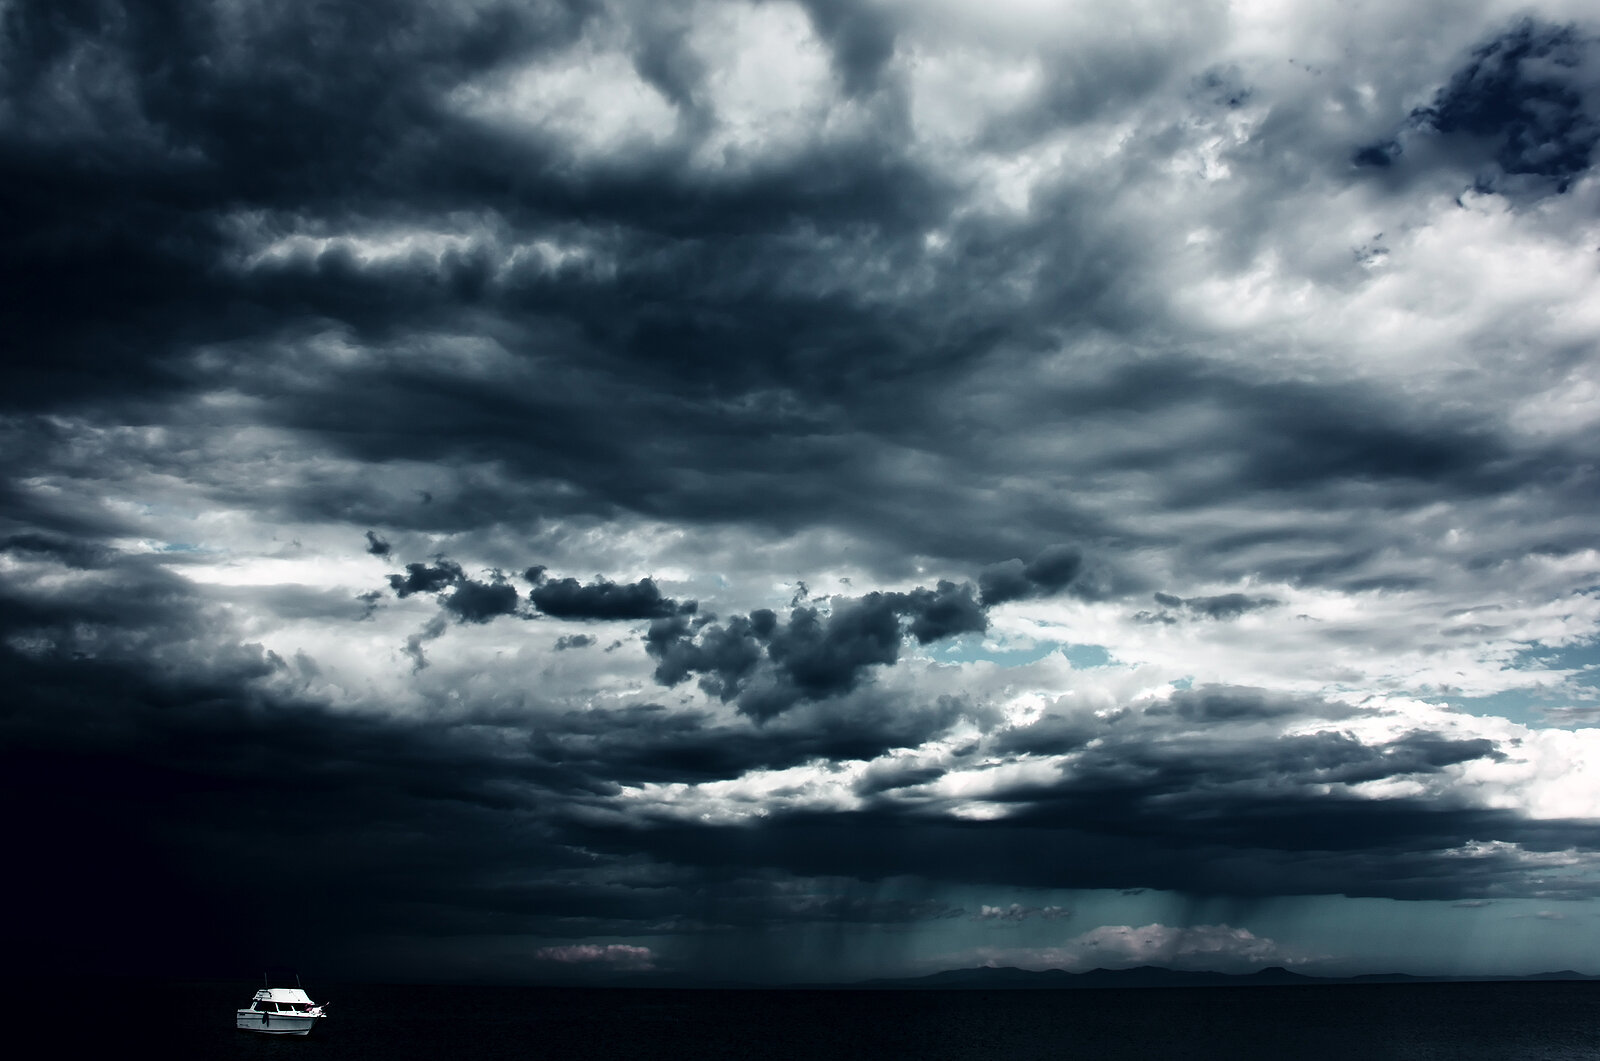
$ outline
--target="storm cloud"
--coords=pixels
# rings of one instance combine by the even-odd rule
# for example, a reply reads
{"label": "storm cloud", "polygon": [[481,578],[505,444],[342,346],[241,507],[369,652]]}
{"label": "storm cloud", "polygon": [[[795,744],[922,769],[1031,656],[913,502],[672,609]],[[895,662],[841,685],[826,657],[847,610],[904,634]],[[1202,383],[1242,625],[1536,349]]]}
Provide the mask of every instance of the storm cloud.
{"label": "storm cloud", "polygon": [[20,807],[7,953],[29,969],[115,972],[143,953],[187,977],[281,964],[338,974],[639,982],[816,981],[933,971],[959,962],[1290,961],[1349,971],[1593,971],[1600,702],[1600,553],[1597,549],[1600,25],[1580,4],[1255,8],[747,0],[338,5],[16,0],[0,16],[0,179],[11,223],[0,254],[6,332],[0,424],[0,785]]}
{"label": "storm cloud", "polygon": [[[942,581],[932,590],[920,587],[907,593],[872,593],[860,598],[835,598],[825,616],[817,606],[794,607],[784,622],[768,608],[721,623],[674,618],[651,623],[646,639],[647,651],[660,660],[654,675],[662,684],[675,685],[696,673],[702,673],[701,688],[725,702],[737,698],[740,710],[761,719],[776,714],[802,699],[819,699],[852,691],[871,665],[892,666],[899,658],[902,639],[907,633],[922,645],[962,633],[982,633],[988,622],[969,585]],[[910,620],[902,630],[902,618]]]}
{"label": "storm cloud", "polygon": [[989,605],[1062,591],[1072,584],[1082,570],[1083,560],[1077,551],[1067,546],[1056,546],[1042,552],[1026,565],[1017,558],[987,567],[979,576],[983,602]]}
{"label": "storm cloud", "polygon": [[[1428,105],[1414,109],[1407,122],[1418,139],[1433,136],[1455,147],[1458,159],[1480,155],[1484,168],[1477,173],[1479,185],[1492,186],[1530,187],[1545,192],[1565,193],[1574,178],[1592,166],[1595,143],[1600,142],[1600,122],[1595,111],[1597,87],[1593,77],[1593,55],[1600,39],[1571,25],[1554,25],[1525,18],[1498,37],[1474,49],[1468,62],[1453,74]],[[1403,162],[1403,141],[1391,140],[1360,149],[1354,158],[1358,165],[1392,166]]]}
{"label": "storm cloud", "polygon": [[619,585],[606,581],[585,585],[572,578],[547,580],[541,567],[528,569],[526,578],[535,585],[528,596],[540,611],[557,618],[606,620],[655,619],[696,611],[696,602],[679,603],[664,597],[649,577],[630,585]]}

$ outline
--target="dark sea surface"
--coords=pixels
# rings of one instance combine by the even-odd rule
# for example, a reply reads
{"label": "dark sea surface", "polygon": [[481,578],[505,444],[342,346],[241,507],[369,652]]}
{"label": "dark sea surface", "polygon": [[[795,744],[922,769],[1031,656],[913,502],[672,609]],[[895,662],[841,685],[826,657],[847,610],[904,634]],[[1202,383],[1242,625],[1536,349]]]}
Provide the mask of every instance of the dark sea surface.
{"label": "dark sea surface", "polygon": [[1600,1059],[1600,983],[1553,982],[1013,991],[696,991],[394,986],[307,983],[313,999],[331,1002],[331,1016],[305,1038],[265,1037],[233,1029],[234,1010],[248,1003],[256,985],[249,982],[64,984],[29,1001],[31,1028],[44,1034],[37,1057],[111,1058],[130,1055],[253,1061],[499,1061],[503,1059],[756,1059],[871,1058],[1120,1061],[1124,1059],[1450,1059]]}

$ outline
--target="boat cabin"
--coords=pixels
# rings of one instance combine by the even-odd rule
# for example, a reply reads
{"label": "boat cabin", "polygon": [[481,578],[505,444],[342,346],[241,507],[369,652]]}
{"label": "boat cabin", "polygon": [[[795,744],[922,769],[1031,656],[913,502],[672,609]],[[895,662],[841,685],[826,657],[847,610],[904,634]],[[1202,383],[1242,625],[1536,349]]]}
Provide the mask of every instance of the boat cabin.
{"label": "boat cabin", "polygon": [[305,992],[299,989],[275,988],[265,988],[257,991],[249,1009],[254,1012],[277,1013],[310,1013],[315,1006]]}

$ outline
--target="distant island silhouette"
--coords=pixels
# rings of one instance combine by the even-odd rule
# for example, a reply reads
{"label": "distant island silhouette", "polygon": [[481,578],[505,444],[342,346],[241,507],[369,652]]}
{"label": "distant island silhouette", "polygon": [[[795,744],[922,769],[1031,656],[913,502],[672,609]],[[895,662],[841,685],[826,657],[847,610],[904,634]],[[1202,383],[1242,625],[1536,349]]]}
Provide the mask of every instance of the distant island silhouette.
{"label": "distant island silhouette", "polygon": [[1149,965],[1122,969],[1098,968],[1077,974],[1060,969],[1030,970],[1012,967],[980,967],[948,970],[917,977],[871,979],[857,982],[813,985],[819,987],[871,990],[1013,990],[1257,986],[1297,986],[1359,984],[1542,981],[1583,981],[1600,979],[1570,969],[1517,976],[1485,975],[1419,975],[1400,973],[1379,973],[1348,976],[1319,976],[1299,973],[1277,966],[1240,974],[1206,971],[1178,970]]}
{"label": "distant island silhouette", "polygon": [[1115,969],[1097,968],[1082,972],[1053,969],[1038,970],[987,966],[945,970],[920,976],[875,978],[850,981],[747,981],[719,978],[687,979],[680,974],[656,970],[613,977],[544,983],[538,986],[565,986],[655,989],[871,991],[968,990],[1049,990],[1237,987],[1276,987],[1354,985],[1600,981],[1600,977],[1568,969],[1521,975],[1486,974],[1464,975],[1437,975],[1390,972],[1342,976],[1299,973],[1278,965],[1246,973],[1175,969],[1151,965]]}

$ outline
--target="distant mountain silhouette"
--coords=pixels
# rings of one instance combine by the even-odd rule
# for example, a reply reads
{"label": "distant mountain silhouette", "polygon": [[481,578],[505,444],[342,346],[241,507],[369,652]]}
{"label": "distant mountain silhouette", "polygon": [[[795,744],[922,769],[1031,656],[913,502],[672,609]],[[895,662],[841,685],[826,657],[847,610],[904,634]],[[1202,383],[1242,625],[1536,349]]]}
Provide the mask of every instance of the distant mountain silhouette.
{"label": "distant mountain silhouette", "polygon": [[1329,985],[1335,984],[1582,980],[1600,979],[1570,970],[1518,976],[1421,976],[1399,973],[1372,974],[1344,977],[1320,977],[1293,972],[1282,967],[1269,967],[1247,974],[1178,970],[1151,965],[1122,969],[1096,969],[1077,974],[1058,969],[1036,971],[1009,967],[984,967],[948,970],[920,977],[875,979],[833,986],[869,990],[1031,990],[1050,989]]}
{"label": "distant mountain silhouette", "polygon": [[1077,974],[1060,969],[1030,970],[1012,967],[982,967],[946,970],[918,977],[872,979],[852,982],[779,982],[685,977],[682,973],[661,970],[560,981],[552,986],[651,989],[774,990],[1044,990],[1359,985],[1500,982],[1598,981],[1600,977],[1565,969],[1525,975],[1432,976],[1401,973],[1375,973],[1339,977],[1310,975],[1275,966],[1243,974],[1212,971],[1181,970],[1148,965],[1121,969],[1098,968]]}

